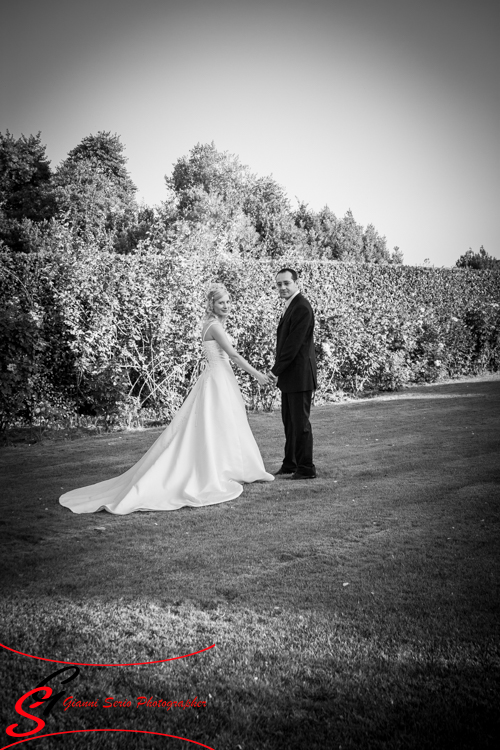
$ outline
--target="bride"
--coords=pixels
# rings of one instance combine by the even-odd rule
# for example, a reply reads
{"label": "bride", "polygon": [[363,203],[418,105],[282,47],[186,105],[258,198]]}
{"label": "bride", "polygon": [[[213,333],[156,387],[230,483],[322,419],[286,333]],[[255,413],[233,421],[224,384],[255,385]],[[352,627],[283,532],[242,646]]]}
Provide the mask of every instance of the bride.
{"label": "bride", "polygon": [[174,510],[184,506],[197,507],[228,501],[238,497],[243,489],[242,484],[257,481],[271,481],[275,478],[266,471],[257,445],[249,426],[243,400],[229,359],[256,379],[262,386],[269,383],[267,376],[253,368],[234,348],[225,331],[225,324],[230,308],[229,294],[222,284],[213,284],[208,291],[206,317],[202,331],[202,344],[207,365],[178,412],[165,430],[142,458],[124,474],[86,487],[73,490],[62,495],[59,500],[60,504],[78,514],[95,512],[104,509],[114,514],[126,514],[136,511],[154,510],[159,511]]}

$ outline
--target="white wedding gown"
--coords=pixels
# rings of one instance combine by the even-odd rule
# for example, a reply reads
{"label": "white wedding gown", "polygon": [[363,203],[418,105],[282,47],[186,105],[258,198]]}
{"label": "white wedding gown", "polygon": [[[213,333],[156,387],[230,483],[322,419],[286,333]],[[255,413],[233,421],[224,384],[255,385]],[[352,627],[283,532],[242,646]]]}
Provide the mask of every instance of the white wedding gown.
{"label": "white wedding gown", "polygon": [[182,406],[169,425],[147,452],[136,464],[120,476],[68,492],[59,498],[60,504],[78,514],[95,512],[104,509],[111,513],[120,515],[138,511],[161,511],[174,510],[184,506],[199,507],[229,501],[239,496],[243,489],[242,484],[258,481],[272,481],[275,477],[266,471],[257,445],[249,426],[243,400],[227,354],[214,339],[202,342],[207,365]]}

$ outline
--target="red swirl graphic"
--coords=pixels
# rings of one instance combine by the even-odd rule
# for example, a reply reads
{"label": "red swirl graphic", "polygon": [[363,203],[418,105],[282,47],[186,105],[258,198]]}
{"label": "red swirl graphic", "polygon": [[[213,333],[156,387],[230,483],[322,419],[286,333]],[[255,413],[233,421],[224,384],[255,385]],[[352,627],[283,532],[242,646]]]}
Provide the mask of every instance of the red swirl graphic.
{"label": "red swirl graphic", "polygon": [[185,741],[206,749],[209,750],[215,750],[214,748],[190,739],[173,735],[143,730],[123,729],[83,729],[79,730],[71,730],[32,737],[20,740],[1,748],[0,750],[6,750],[22,743],[47,737],[65,734],[81,733],[88,732],[127,732],[161,736],[168,737]]}
{"label": "red swirl graphic", "polygon": [[[195,652],[179,656],[152,661],[135,663],[119,664],[106,664],[84,663],[58,660],[31,655],[14,649],[0,643],[0,647],[23,656],[30,658],[49,662],[58,663],[74,666],[101,667],[124,667],[148,665],[167,662],[169,661],[181,659],[205,652],[215,647],[215,644]],[[112,731],[110,730],[87,730],[90,731]],[[122,731],[130,731],[128,730],[119,730]]]}

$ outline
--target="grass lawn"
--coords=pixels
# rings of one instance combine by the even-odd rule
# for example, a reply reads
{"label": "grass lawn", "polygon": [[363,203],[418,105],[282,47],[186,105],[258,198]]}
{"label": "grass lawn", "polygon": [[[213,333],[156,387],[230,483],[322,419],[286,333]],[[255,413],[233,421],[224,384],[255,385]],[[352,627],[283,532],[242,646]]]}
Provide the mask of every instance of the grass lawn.
{"label": "grass lawn", "polygon": [[[136,729],[175,735],[220,750],[423,750],[496,748],[499,740],[499,620],[500,380],[421,386],[392,396],[314,408],[312,417],[318,478],[310,482],[285,479],[247,486],[238,500],[202,509],[155,513],[74,515],[56,502],[61,492],[118,474],[135,462],[160,433],[158,429],[3,448],[0,452],[2,569],[1,643],[20,651],[52,659],[101,664],[154,661],[216,646],[199,655],[150,666],[84,667],[71,683],[60,685],[69,672],[50,680],[54,692],[63,691],[39,734],[90,728]],[[15,714],[14,702],[59,667],[1,649],[0,749],[16,741],[5,734],[6,726],[19,722],[18,732],[34,730],[34,722]],[[133,748],[140,750],[196,748],[186,740],[131,733],[78,733],[42,739],[19,746],[44,749]],[[250,414],[250,422],[269,471],[279,468],[283,442],[280,415]],[[167,701],[206,700],[200,708],[136,706],[138,696]],[[70,696],[96,705],[64,708],[62,701]],[[132,705],[105,709],[101,704],[109,697]],[[39,717],[43,708],[28,709],[29,699],[24,709]]]}

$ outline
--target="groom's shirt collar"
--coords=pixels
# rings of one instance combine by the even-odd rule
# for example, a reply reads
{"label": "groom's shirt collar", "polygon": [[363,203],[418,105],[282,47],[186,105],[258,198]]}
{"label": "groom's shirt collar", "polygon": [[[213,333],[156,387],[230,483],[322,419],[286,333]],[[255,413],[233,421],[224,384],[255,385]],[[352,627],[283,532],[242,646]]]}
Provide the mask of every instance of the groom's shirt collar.
{"label": "groom's shirt collar", "polygon": [[285,301],[285,303],[284,310],[286,311],[294,298],[300,293],[300,290],[297,290],[290,298]]}

